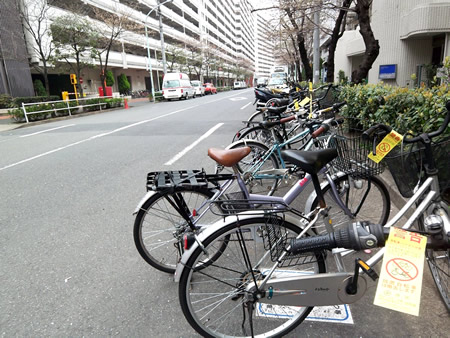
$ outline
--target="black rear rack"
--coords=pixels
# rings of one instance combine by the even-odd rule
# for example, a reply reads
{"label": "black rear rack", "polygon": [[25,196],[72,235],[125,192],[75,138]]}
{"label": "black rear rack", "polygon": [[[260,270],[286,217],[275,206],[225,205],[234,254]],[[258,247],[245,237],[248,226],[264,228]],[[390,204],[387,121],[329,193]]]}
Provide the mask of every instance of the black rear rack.
{"label": "black rear rack", "polygon": [[147,191],[153,190],[154,191],[165,191],[173,189],[177,187],[207,187],[209,182],[213,184],[213,185],[218,186],[218,181],[228,180],[233,178],[233,174],[206,174],[203,168],[200,170],[189,170],[167,171],[161,171],[151,172],[147,174]]}

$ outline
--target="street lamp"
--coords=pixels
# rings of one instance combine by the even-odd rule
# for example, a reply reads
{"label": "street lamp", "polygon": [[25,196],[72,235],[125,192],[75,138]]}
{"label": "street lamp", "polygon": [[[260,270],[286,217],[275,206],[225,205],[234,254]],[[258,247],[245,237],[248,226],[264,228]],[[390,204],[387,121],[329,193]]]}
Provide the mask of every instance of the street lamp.
{"label": "street lamp", "polygon": [[160,33],[161,45],[163,60],[163,71],[165,75],[166,73],[166,67],[165,52],[163,34],[162,22],[161,18],[161,14],[159,9],[161,5],[165,4],[166,3],[174,1],[172,0],[167,0],[159,4],[159,0],[158,1],[158,4],[151,9],[147,14],[145,20],[144,27],[145,25],[145,33],[147,46],[148,62],[149,71],[150,75],[152,95],[153,102],[156,102],[155,98],[154,85],[152,70],[151,59],[150,53],[149,40],[147,26],[147,21],[150,14],[156,9],[158,9],[159,15],[159,21]]}

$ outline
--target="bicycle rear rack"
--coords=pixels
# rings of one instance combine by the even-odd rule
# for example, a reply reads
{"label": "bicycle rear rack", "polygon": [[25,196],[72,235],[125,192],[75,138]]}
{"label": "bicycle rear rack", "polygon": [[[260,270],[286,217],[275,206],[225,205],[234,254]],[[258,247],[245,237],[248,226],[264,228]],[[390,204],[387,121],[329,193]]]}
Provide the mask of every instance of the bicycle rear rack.
{"label": "bicycle rear rack", "polygon": [[203,168],[200,170],[189,170],[167,171],[163,171],[149,172],[147,175],[147,191],[153,190],[154,191],[163,191],[172,190],[179,187],[185,187],[196,188],[207,187],[209,182],[218,187],[218,181],[228,180],[233,178],[233,174],[206,174]]}

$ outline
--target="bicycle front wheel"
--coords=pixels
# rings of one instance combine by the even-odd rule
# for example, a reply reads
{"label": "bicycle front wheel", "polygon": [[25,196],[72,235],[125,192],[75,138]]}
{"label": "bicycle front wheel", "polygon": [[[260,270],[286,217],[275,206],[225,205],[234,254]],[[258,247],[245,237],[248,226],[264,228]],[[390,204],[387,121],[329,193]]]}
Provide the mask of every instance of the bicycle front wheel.
{"label": "bicycle front wheel", "polygon": [[[207,189],[198,189],[194,190],[186,188],[179,188],[173,193],[157,193],[150,197],[141,207],[136,216],[134,224],[134,239],[137,250],[145,261],[155,268],[163,272],[174,273],[176,265],[183,251],[182,240],[182,235],[189,230],[187,222],[179,212],[175,209],[173,199],[174,194],[183,199],[190,213],[193,221],[199,216],[193,216],[195,210],[195,215],[208,207],[208,200],[213,196],[213,192]],[[202,218],[201,224],[211,224],[217,217],[208,211]]]}
{"label": "bicycle front wheel", "polygon": [[[329,215],[334,228],[341,228],[351,222],[364,221],[368,221],[372,223],[384,225],[388,220],[390,212],[390,196],[385,186],[381,180],[374,176],[366,178],[353,178],[349,175],[344,175],[333,180],[340,199],[345,206],[349,209],[351,216],[347,215],[335,200],[332,195],[332,187],[328,184],[322,191],[327,206],[330,207]],[[316,231],[318,234],[326,232],[325,224],[316,224]],[[319,204],[317,196],[313,203],[310,211],[314,210]]]}
{"label": "bicycle front wheel", "polygon": [[[189,259],[181,275],[179,286],[179,297],[182,310],[189,323],[197,332],[206,337],[243,336],[255,336],[280,337],[291,331],[305,319],[313,307],[304,307],[277,305],[268,305],[260,302],[258,296],[250,295],[252,287],[265,278],[279,256],[276,252],[279,243],[268,244],[270,234],[276,233],[280,235],[275,239],[286,240],[296,237],[301,229],[288,221],[280,222],[281,217],[257,217],[233,223],[212,234],[202,242],[204,249],[199,248],[195,250]],[[316,274],[325,272],[324,256],[319,253],[308,253],[299,258],[295,266],[281,265],[276,268],[271,278],[294,276],[301,274]],[[219,257],[215,256],[212,264],[207,265],[203,262],[211,261],[209,254],[219,252],[225,248]],[[201,265],[202,269],[194,268]],[[224,241],[227,245],[223,246]]]}
{"label": "bicycle front wheel", "polygon": [[[450,260],[450,249],[436,251],[432,249],[426,249],[426,259],[432,276],[439,293],[448,311],[450,311],[449,286],[450,270],[449,272]],[[420,231],[426,231],[423,221],[423,217],[418,220],[418,226]]]}

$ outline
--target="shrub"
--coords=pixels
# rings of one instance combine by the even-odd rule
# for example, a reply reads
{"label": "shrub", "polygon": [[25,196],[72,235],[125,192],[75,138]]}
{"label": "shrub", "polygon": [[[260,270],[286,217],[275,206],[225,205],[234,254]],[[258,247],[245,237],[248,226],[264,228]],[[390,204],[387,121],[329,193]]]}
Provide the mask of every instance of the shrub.
{"label": "shrub", "polygon": [[127,75],[121,74],[118,79],[118,84],[119,92],[122,94],[127,94],[129,91],[131,87],[131,86],[126,76]]}
{"label": "shrub", "polygon": [[[430,88],[422,87],[411,89],[380,84],[375,85],[370,84],[368,85],[343,86],[340,96],[340,100],[345,100],[348,104],[341,110],[344,116],[358,119],[365,127],[378,123],[383,123],[391,126],[397,131],[402,134],[409,132],[416,135],[422,132],[429,132],[437,129],[442,123],[446,113],[445,103],[450,97],[449,86],[445,84]],[[445,133],[450,134],[449,127]]]}
{"label": "shrub", "polygon": [[115,82],[113,74],[111,70],[107,70],[106,75],[106,86],[111,86],[111,87],[113,86]]}
{"label": "shrub", "polygon": [[35,94],[38,96],[47,96],[47,92],[41,80],[37,79],[33,81],[33,83]]}
{"label": "shrub", "polygon": [[59,96],[54,95],[52,96],[45,96],[25,97],[18,97],[14,98],[13,102],[13,106],[16,107],[21,107],[22,103],[34,103],[52,101],[57,101],[61,99]]}
{"label": "shrub", "polygon": [[346,73],[342,70],[339,70],[338,73],[338,78],[339,84],[343,84],[344,85],[348,83],[348,77],[344,74]]}
{"label": "shrub", "polygon": [[13,101],[11,97],[12,96],[10,96],[6,94],[1,94],[0,97],[0,109],[6,108],[10,108],[12,105]]}

